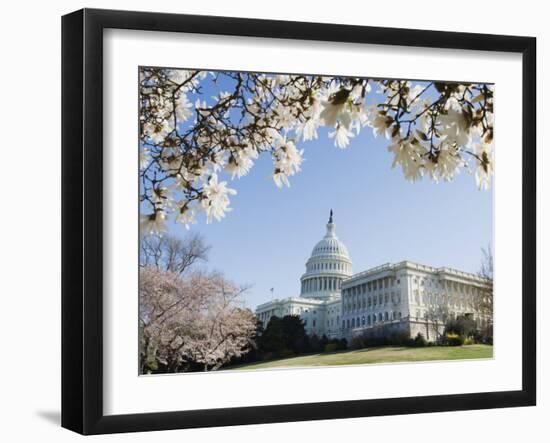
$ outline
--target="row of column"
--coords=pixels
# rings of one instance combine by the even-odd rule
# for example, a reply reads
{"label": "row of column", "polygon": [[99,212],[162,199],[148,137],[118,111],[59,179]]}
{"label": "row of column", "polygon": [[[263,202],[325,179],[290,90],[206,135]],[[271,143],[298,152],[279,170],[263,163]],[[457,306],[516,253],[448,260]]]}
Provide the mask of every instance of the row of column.
{"label": "row of column", "polygon": [[306,280],[302,281],[301,288],[301,293],[308,293],[320,291],[333,291],[341,289],[341,283],[342,279],[335,277],[314,277]]}

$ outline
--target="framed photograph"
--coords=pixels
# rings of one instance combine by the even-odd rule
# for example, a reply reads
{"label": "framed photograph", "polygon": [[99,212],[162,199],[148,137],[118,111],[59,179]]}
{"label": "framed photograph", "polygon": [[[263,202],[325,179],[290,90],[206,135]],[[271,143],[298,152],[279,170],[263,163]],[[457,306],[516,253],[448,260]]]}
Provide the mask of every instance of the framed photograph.
{"label": "framed photograph", "polygon": [[62,19],[62,242],[62,426],[83,434],[93,434],[523,406],[536,404],[536,287],[535,38],[233,18],[83,9]]}

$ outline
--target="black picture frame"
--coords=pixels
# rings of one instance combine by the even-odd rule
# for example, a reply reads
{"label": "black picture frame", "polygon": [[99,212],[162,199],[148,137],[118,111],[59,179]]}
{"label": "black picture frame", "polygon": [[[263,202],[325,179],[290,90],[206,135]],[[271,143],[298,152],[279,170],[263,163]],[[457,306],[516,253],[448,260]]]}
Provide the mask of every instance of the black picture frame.
{"label": "black picture frame", "polygon": [[[64,16],[62,20],[62,426],[83,434],[96,434],[311,420],[525,406],[536,405],[536,38],[525,37],[293,22],[236,18],[88,9],[83,9]],[[493,392],[299,404],[290,404],[108,416],[103,414],[103,344],[102,340],[103,310],[103,147],[103,31],[108,28],[307,40],[505,52],[522,54],[523,75],[522,132],[523,213],[522,300],[522,389],[514,391]]]}

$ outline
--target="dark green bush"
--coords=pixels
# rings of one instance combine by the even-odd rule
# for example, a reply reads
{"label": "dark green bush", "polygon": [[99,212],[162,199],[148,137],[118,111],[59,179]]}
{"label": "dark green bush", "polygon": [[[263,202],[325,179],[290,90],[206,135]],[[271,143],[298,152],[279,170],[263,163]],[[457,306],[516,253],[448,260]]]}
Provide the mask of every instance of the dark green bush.
{"label": "dark green bush", "polygon": [[445,339],[445,344],[449,346],[462,346],[464,343],[465,338],[461,335],[454,333],[451,332],[446,334]]}

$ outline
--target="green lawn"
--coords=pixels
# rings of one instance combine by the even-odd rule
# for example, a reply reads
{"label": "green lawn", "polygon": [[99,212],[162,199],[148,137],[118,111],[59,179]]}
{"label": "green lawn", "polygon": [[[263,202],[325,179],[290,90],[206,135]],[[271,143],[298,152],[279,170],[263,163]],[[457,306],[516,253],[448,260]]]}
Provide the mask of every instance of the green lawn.
{"label": "green lawn", "polygon": [[243,370],[294,367],[329,366],[364,364],[444,360],[473,359],[493,358],[493,347],[488,345],[467,345],[469,346],[451,347],[436,346],[420,348],[400,347],[395,346],[376,348],[370,348],[357,350],[318,354],[313,354],[276,360],[252,363],[233,367],[227,370]]}

